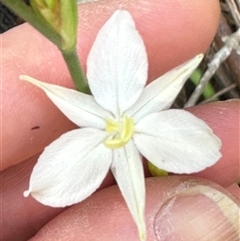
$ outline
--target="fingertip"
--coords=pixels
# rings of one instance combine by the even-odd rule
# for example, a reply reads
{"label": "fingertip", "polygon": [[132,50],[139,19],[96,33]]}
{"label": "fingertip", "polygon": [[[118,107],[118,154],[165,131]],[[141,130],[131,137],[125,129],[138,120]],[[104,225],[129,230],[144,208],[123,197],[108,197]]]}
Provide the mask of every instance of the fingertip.
{"label": "fingertip", "polygon": [[236,240],[239,235],[239,229],[237,223],[239,209],[239,205],[235,201],[230,198],[228,194],[219,191],[217,187],[211,187],[211,184],[205,184],[200,182],[195,184],[191,181],[186,181],[184,185],[188,184],[188,187],[181,190],[167,200],[160,208],[155,216],[154,231],[157,237],[163,240],[178,240],[182,238],[187,241],[194,240],[202,240],[203,236],[207,240],[227,240],[230,236],[232,240]]}
{"label": "fingertip", "polygon": [[[87,58],[90,49],[99,29],[115,10],[120,8],[129,11],[133,17],[137,28],[144,41],[147,50],[149,62],[149,80],[155,79],[170,69],[191,58],[195,55],[201,52],[205,52],[213,39],[216,32],[220,16],[220,8],[219,1],[215,0],[206,1],[196,0],[197,1],[185,0],[175,1],[155,0],[137,1],[137,5],[135,1],[123,1],[121,5],[114,1],[104,1],[100,1],[95,4],[85,4],[79,8],[80,16],[87,16],[80,21],[82,21],[79,27],[78,50],[83,60]],[[85,46],[84,50],[81,46]]]}
{"label": "fingertip", "polygon": [[[179,240],[184,237],[185,241],[200,240],[204,237],[208,237],[208,240],[226,240],[230,236],[234,241],[239,233],[237,222],[239,206],[236,200],[232,199],[227,192],[217,185],[205,180],[195,179],[187,177],[183,177],[171,176],[173,177],[150,178],[146,180],[147,197],[146,198],[146,223],[148,228],[146,241],[163,240]],[[108,241],[114,240],[119,241],[126,240],[139,241],[138,233],[134,222],[127,208],[123,198],[117,186],[113,186],[96,193],[84,201],[70,208],[62,213],[50,222],[34,237],[34,241],[49,239],[54,240],[65,239],[69,241],[76,240],[92,241],[97,239]]]}
{"label": "fingertip", "polygon": [[240,129],[239,131],[240,101],[238,100],[232,100],[230,101],[213,102],[211,103],[197,106],[185,109],[192,113],[206,122],[210,126],[213,131],[213,133],[219,137],[222,143],[222,146],[220,151],[223,157],[214,165],[198,173],[191,174],[194,176],[205,178],[213,181],[225,187],[230,185],[239,181],[239,144],[239,137]]}
{"label": "fingertip", "polygon": [[[18,75],[27,74],[43,81],[73,88],[73,84],[60,52],[55,47],[28,24],[24,24],[5,33],[3,39],[3,62],[2,66],[3,80],[3,110],[4,124],[2,136],[4,140],[3,145],[3,169],[19,162],[43,150],[43,148],[63,133],[75,127],[46,97],[32,86],[25,86],[19,81]],[[85,65],[87,56],[99,29],[115,10],[120,8],[127,10],[132,14],[139,32],[144,40],[148,54],[149,64],[149,79],[152,80],[158,77],[168,70],[176,66],[200,52],[204,52],[208,47],[216,31],[219,14],[219,4],[217,0],[204,1],[200,0],[162,1],[155,0],[141,1],[118,1],[102,0],[102,1],[81,5],[79,9],[80,15],[78,46],[78,51],[81,62]],[[33,126],[42,126],[38,130],[33,131]],[[19,37],[16,43],[16,36]]]}
{"label": "fingertip", "polygon": [[231,184],[231,185],[227,187],[227,190],[235,197],[240,201],[240,188],[238,184],[236,183],[235,183]]}

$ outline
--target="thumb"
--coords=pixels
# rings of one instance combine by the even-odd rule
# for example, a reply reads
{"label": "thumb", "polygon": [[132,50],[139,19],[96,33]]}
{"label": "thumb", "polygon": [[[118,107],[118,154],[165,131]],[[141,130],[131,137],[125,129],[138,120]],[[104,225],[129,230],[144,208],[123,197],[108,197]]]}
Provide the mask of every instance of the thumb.
{"label": "thumb", "polygon": [[[237,201],[221,187],[208,181],[186,177],[181,177],[171,176],[164,178],[148,178],[146,181],[147,197],[146,208],[146,221],[148,229],[147,238],[148,241],[177,241],[181,240],[188,241],[196,240],[215,241],[228,241],[239,240],[240,235],[238,226],[239,210],[239,205]],[[113,241],[121,241],[126,240],[139,241],[137,230],[117,186],[112,186],[96,193],[88,199],[70,208],[62,213],[46,225],[31,241],[46,240],[70,240],[92,241],[96,240]]]}

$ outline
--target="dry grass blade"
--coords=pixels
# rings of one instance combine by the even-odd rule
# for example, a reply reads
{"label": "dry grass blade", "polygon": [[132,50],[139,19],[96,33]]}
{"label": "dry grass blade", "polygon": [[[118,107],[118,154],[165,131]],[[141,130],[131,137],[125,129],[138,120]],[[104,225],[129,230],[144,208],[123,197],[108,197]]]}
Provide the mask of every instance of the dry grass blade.
{"label": "dry grass blade", "polygon": [[215,90],[215,94],[208,99],[200,100],[200,103],[205,103],[214,100],[218,97],[223,100],[234,98],[240,98],[240,29],[240,5],[239,0],[227,0],[225,1],[221,1],[222,13],[221,19],[219,25],[218,31],[205,59],[205,63],[208,67],[204,73],[199,83],[194,90],[188,99],[188,100],[183,107],[188,107],[193,106],[198,103],[206,85],[210,82],[213,83]]}

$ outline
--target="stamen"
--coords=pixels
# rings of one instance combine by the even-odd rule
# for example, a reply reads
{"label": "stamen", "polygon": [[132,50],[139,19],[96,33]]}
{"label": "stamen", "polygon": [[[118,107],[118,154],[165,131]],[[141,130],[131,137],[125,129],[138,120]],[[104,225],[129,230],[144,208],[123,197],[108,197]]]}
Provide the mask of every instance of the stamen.
{"label": "stamen", "polygon": [[113,135],[109,138],[104,141],[105,146],[112,149],[119,148],[125,145],[131,138],[134,133],[134,122],[132,118],[130,117],[124,117],[123,121],[118,122],[111,120],[106,120],[107,125],[106,126],[106,131],[112,133]]}

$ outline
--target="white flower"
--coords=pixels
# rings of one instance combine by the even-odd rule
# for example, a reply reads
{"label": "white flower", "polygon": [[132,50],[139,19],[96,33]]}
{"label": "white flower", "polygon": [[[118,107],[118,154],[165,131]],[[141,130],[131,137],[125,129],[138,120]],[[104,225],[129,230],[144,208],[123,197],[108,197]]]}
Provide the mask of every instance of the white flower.
{"label": "white flower", "polygon": [[219,151],[221,144],[220,140],[213,134],[211,129],[201,120],[184,110],[168,109],[191,73],[201,61],[202,55],[197,56],[191,60],[172,70],[145,87],[147,78],[148,62],[144,43],[136,29],[132,18],[128,12],[117,10],[101,29],[90,52],[87,63],[87,75],[92,96],[69,89],[39,81],[27,76],[21,76],[20,78],[28,81],[41,88],[62,112],[73,122],[82,128],[67,132],[48,146],[44,150],[33,170],[30,180],[29,190],[25,191],[24,196],[31,195],[41,203],[55,207],[62,207],[79,202],[91,195],[100,185],[110,168],[114,176],[131,213],[137,225],[141,241],[146,239],[146,231],[144,215],[145,205],[145,194],[144,175],[142,163],[142,154],[156,166],[169,172],[180,173],[189,173],[199,171],[214,164],[221,156]]}

